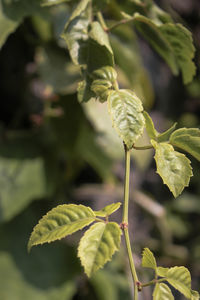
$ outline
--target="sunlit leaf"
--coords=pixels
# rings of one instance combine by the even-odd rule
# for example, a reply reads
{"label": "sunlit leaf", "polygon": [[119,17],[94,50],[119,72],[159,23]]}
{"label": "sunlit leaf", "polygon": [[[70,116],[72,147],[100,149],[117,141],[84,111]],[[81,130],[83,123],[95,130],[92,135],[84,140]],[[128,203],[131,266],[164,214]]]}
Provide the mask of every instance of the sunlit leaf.
{"label": "sunlit leaf", "polygon": [[88,207],[82,205],[68,204],[63,204],[65,205],[60,205],[54,208],[45,215],[42,218],[33,230],[28,245],[28,250],[32,249],[32,246],[61,239],[68,235],[69,235],[79,230],[93,222],[95,218],[94,212]]}
{"label": "sunlit leaf", "polygon": [[182,267],[177,267],[177,266],[169,269],[166,276],[167,281],[176,289],[183,294],[186,298],[191,299],[191,278],[190,273],[187,268],[180,266]]}
{"label": "sunlit leaf", "polygon": [[94,71],[93,74],[93,75],[95,79],[99,79],[108,81],[112,83],[115,82],[116,78],[117,78],[117,74],[115,70],[112,66],[105,66],[101,68]]}
{"label": "sunlit leaf", "polygon": [[167,275],[167,271],[168,273],[169,268],[163,267],[157,267],[157,272],[158,276],[162,277],[166,277]]}
{"label": "sunlit leaf", "polygon": [[157,139],[158,132],[156,130],[154,126],[154,124],[149,114],[145,111],[143,112],[145,119],[146,129],[148,134],[151,139]]}
{"label": "sunlit leaf", "polygon": [[150,268],[155,270],[156,271],[157,266],[155,258],[153,254],[150,250],[151,249],[145,248],[144,249],[142,255],[142,267]]}
{"label": "sunlit leaf", "polygon": [[157,140],[159,142],[165,142],[169,140],[170,136],[175,129],[176,129],[177,123],[174,123],[169,129],[162,133],[158,135]]}
{"label": "sunlit leaf", "polygon": [[200,296],[198,292],[193,290],[191,290],[191,300],[199,300],[200,298]]}
{"label": "sunlit leaf", "polygon": [[123,140],[129,149],[132,147],[136,140],[140,137],[143,132],[144,127],[145,123],[144,117],[142,113],[143,109],[142,104],[140,100],[132,91],[126,90],[120,90],[116,91],[111,91],[108,98],[108,105],[109,111],[112,121],[113,126],[116,130],[118,134]]}
{"label": "sunlit leaf", "polygon": [[118,224],[113,222],[106,223],[100,222],[91,226],[86,232],[82,238],[79,245],[78,251],[78,255],[80,258],[86,274],[89,277],[99,269],[103,267],[107,261],[111,260],[114,253],[119,249],[121,238],[121,232],[120,228]]}
{"label": "sunlit leaf", "polygon": [[118,203],[113,203],[109,205],[108,205],[102,209],[98,211],[94,211],[94,212],[96,216],[105,217],[110,215],[120,208],[121,204],[120,202],[116,202]]}
{"label": "sunlit leaf", "polygon": [[153,295],[153,300],[173,300],[174,298],[170,289],[166,284],[162,283],[157,283],[154,290]]}
{"label": "sunlit leaf", "polygon": [[185,187],[189,185],[190,178],[192,175],[192,169],[190,165],[190,161],[185,155],[178,152],[174,150],[172,146],[166,143],[157,143],[152,140],[151,142],[156,151],[155,155],[155,159],[157,167],[157,173],[162,177],[163,181],[168,187],[175,197],[176,197],[182,192]]}
{"label": "sunlit leaf", "polygon": [[181,128],[172,133],[172,134],[170,137],[170,142],[172,145],[177,147],[185,151],[186,151],[196,158],[196,159],[200,161],[200,129],[194,128]]}
{"label": "sunlit leaf", "polygon": [[14,32],[19,24],[19,22],[14,20],[10,19],[3,13],[1,1],[0,4],[0,49],[5,42],[8,36],[13,32]]}

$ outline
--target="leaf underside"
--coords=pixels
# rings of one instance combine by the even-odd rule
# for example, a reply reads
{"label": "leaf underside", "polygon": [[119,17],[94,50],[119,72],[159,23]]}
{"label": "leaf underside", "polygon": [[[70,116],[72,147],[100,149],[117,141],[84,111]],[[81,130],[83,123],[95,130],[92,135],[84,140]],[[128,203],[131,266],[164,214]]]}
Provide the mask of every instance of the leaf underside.
{"label": "leaf underside", "polygon": [[174,298],[170,289],[166,284],[162,283],[157,283],[154,290],[153,295],[153,300],[173,300]]}
{"label": "leaf underside", "polygon": [[93,211],[88,207],[82,205],[68,204],[70,205],[64,204],[65,205],[60,205],[54,208],[44,216],[42,218],[39,222],[35,227],[31,235],[28,245],[28,250],[30,250],[32,246],[48,242],[49,243],[63,238],[79,230],[93,222],[95,219],[95,215]]}
{"label": "leaf underside", "polygon": [[82,238],[79,245],[78,251],[78,255],[81,261],[81,263],[84,268],[86,274],[89,277],[99,269],[102,268],[107,261],[111,260],[112,255],[118,250],[120,246],[121,236],[121,232],[120,228],[118,224],[113,222],[106,223],[102,222],[98,222],[90,227],[86,232]]}
{"label": "leaf underside", "polygon": [[148,248],[144,248],[142,255],[142,266],[148,268],[150,268],[156,270],[157,266],[155,258],[153,254]]}
{"label": "leaf underside", "polygon": [[157,172],[163,180],[164,184],[166,184],[176,198],[182,192],[185,187],[189,185],[190,178],[192,175],[192,169],[190,164],[190,160],[184,155],[174,150],[172,146],[166,143],[157,143],[152,140],[151,142],[156,151],[154,157],[156,162],[157,168]]}
{"label": "leaf underside", "polygon": [[116,130],[118,134],[123,140],[128,148],[130,149],[138,138],[140,137],[143,132],[145,124],[144,116],[142,112],[143,110],[142,104],[139,98],[131,91],[121,89],[123,90],[111,91],[108,98],[108,108],[111,118],[113,126]]}

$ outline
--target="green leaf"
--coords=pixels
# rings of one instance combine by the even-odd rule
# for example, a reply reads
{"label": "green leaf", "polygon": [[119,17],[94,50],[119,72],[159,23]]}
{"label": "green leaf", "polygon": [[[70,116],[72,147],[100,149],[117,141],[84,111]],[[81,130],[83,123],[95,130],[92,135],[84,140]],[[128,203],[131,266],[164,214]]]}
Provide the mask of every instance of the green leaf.
{"label": "green leaf", "polygon": [[186,84],[192,81],[196,71],[195,66],[192,60],[194,57],[195,47],[194,49],[191,33],[184,27],[180,24],[175,24],[169,23],[158,25],[147,18],[139,14],[135,14],[134,19],[137,28],[141,33],[149,42],[152,46],[161,56],[167,63],[171,69],[174,75],[178,75],[179,71],[181,71],[184,83]]}
{"label": "green leaf", "polygon": [[118,203],[113,203],[109,205],[108,205],[102,209],[98,211],[94,211],[95,215],[101,217],[105,217],[110,215],[120,208],[121,204],[120,202],[116,202]]}
{"label": "green leaf", "polygon": [[157,138],[157,141],[160,142],[165,142],[169,140],[170,136],[175,129],[176,129],[177,123],[174,123],[169,129],[164,132],[159,134]]}
{"label": "green leaf", "polygon": [[4,13],[2,9],[2,5],[0,1],[0,49],[5,42],[8,36],[15,31],[19,24],[19,22],[8,18]]}
{"label": "green leaf", "polygon": [[181,128],[172,133],[172,134],[170,137],[170,142],[172,145],[177,147],[185,151],[186,151],[196,158],[196,159],[200,161],[200,129],[194,128]]}
{"label": "green leaf", "polygon": [[96,42],[98,44],[104,47],[106,47],[110,54],[110,59],[114,64],[113,53],[112,48],[111,48],[108,36],[103,29],[99,22],[95,21],[96,22],[92,22],[91,27],[90,33],[89,34],[90,38]]}
{"label": "green leaf", "polygon": [[119,249],[121,238],[121,232],[120,228],[118,224],[114,222],[105,223],[100,222],[91,226],[86,232],[82,238],[79,245],[78,252],[78,256],[80,257],[82,266],[83,266],[86,274],[89,277],[99,269],[103,267],[107,261],[111,260],[111,258],[115,252]]}
{"label": "green leaf", "polygon": [[173,267],[168,270],[166,278],[169,283],[176,289],[183,294],[186,298],[191,299],[191,278],[190,273],[187,268],[180,266],[182,267],[176,267],[178,266],[174,267]]}
{"label": "green leaf", "polygon": [[105,66],[101,68],[94,71],[93,73],[93,77],[96,79],[105,80],[111,83],[114,83],[117,78],[117,73],[113,67],[111,66]]}
{"label": "green leaf", "polygon": [[157,275],[161,277],[166,277],[167,275],[167,271],[168,273],[169,268],[161,267],[157,267]]}
{"label": "green leaf", "polygon": [[199,300],[200,298],[200,296],[198,292],[193,290],[191,290],[191,300]]}
{"label": "green leaf", "polygon": [[175,54],[174,54],[169,42],[168,41],[165,37],[160,30],[160,27],[156,25],[156,24],[146,17],[138,14],[135,14],[134,18],[134,22],[138,30],[147,40],[151,45],[160,55],[167,63],[171,69],[174,75],[178,75],[178,66],[176,60]]}
{"label": "green leaf", "polygon": [[142,267],[150,268],[155,270],[156,271],[157,266],[155,258],[153,254],[150,250],[151,249],[145,248],[144,249],[142,255]]}
{"label": "green leaf", "polygon": [[145,110],[143,113],[143,114],[145,118],[146,129],[148,134],[151,139],[155,139],[156,141],[158,133],[154,126],[154,124],[151,117],[150,116]]}
{"label": "green leaf", "polygon": [[73,62],[76,64],[80,64],[80,55],[81,49],[85,44],[85,42],[88,38],[88,27],[91,20],[91,9],[90,4],[91,0],[82,0],[75,9],[69,19],[61,36],[66,42],[68,48]]}
{"label": "green leaf", "polygon": [[144,117],[142,113],[143,109],[142,104],[140,100],[131,90],[125,90],[121,89],[123,90],[111,91],[108,98],[108,105],[109,111],[112,121],[113,126],[116,130],[127,146],[130,149],[138,138],[140,137],[143,132],[144,127],[145,123]]}
{"label": "green leaf", "polygon": [[155,159],[157,167],[157,172],[163,180],[164,184],[166,184],[175,197],[176,197],[182,192],[185,187],[189,185],[190,178],[192,175],[192,169],[190,165],[190,160],[184,155],[174,150],[172,146],[166,143],[157,143],[152,140],[151,142],[156,151],[155,155]]}
{"label": "green leaf", "polygon": [[166,284],[162,283],[157,283],[154,290],[153,295],[153,300],[173,300],[174,298],[170,289]]}
{"label": "green leaf", "polygon": [[65,205],[60,205],[54,208],[45,215],[34,228],[28,243],[28,248],[29,252],[33,245],[43,244],[47,242],[49,243],[53,241],[61,239],[79,230],[93,222],[95,219],[95,215],[93,211],[88,207],[82,205],[68,204],[63,204]]}
{"label": "green leaf", "polygon": [[165,24],[160,27],[160,29],[162,33],[168,41],[175,55],[177,62],[177,64],[182,74],[184,84],[191,82],[196,72],[196,68],[194,63],[192,60],[194,57],[195,49],[193,43],[192,36],[189,30],[188,30],[183,26],[180,24]]}
{"label": "green leaf", "polygon": [[[22,210],[32,201],[36,199],[41,198],[47,195],[46,179],[44,165],[42,158],[29,158],[25,159],[9,158],[0,157],[0,222],[9,220],[17,214]],[[17,153],[17,148],[13,142],[13,148]],[[6,146],[7,153],[12,149]],[[3,144],[0,149],[3,153]],[[27,145],[23,144],[24,148]]]}
{"label": "green leaf", "polygon": [[117,76],[117,74],[114,68],[110,66],[105,66],[93,72],[93,77],[96,79],[92,82],[91,89],[97,96],[100,102],[106,102],[110,91],[109,90],[113,85],[116,80]]}

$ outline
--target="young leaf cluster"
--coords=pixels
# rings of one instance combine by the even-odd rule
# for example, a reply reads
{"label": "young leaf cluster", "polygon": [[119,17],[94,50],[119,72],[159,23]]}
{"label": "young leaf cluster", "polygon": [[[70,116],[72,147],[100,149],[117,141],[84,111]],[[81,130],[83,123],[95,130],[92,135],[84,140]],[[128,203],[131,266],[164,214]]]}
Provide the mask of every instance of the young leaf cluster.
{"label": "young leaf cluster", "polygon": [[190,273],[188,269],[182,266],[177,267],[177,266],[169,268],[159,267],[157,265],[156,260],[152,252],[147,248],[145,248],[142,255],[142,267],[153,269],[155,273],[155,279],[150,282],[141,286],[155,285],[153,295],[153,300],[159,300],[166,299],[171,300],[175,299],[169,286],[171,286],[177,290],[182,294],[188,299],[194,300],[199,299],[199,292],[191,290],[191,278]]}

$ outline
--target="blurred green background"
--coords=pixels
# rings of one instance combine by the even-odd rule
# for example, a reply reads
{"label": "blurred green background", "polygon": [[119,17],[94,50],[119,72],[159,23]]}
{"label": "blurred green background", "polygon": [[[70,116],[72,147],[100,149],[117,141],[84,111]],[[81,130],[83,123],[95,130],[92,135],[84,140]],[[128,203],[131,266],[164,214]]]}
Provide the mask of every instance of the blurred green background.
{"label": "blurred green background", "polygon": [[[59,37],[76,1],[70,1],[56,6],[40,8],[39,1],[10,1],[2,0],[0,6],[0,44],[5,42],[0,51],[0,244],[0,300],[112,300],[131,299],[131,292],[128,285],[131,280],[126,254],[123,249],[114,256],[113,261],[89,280],[85,276],[76,255],[78,241],[83,233],[77,233],[68,238],[52,244],[35,247],[29,255],[27,251],[27,243],[33,227],[48,210],[59,204],[68,203],[82,203],[98,210],[109,203],[122,201],[124,169],[123,146],[112,128],[106,105],[92,101],[81,105],[77,99],[76,90],[80,76],[79,69],[72,64],[64,41]],[[140,280],[145,282],[151,279],[151,272],[140,267],[142,249],[147,246],[154,252],[161,266],[185,265],[191,271],[193,289],[200,290],[200,164],[191,157],[194,175],[189,186],[176,201],[155,172],[155,165],[152,151],[133,151],[131,177],[130,228],[135,258]],[[110,37],[115,56],[120,86],[134,89],[143,101],[145,109],[149,110],[158,131],[165,130],[177,120],[180,127],[200,127],[200,81],[199,77],[200,41],[200,2],[196,0],[168,1],[163,0],[156,2],[169,11],[177,22],[181,22],[192,31],[195,45],[197,49],[195,60],[197,67],[197,75],[191,85],[183,86],[181,77],[173,77],[165,63],[131,27],[124,25],[115,30]],[[126,12],[135,10],[135,6],[128,1],[114,1],[105,9],[105,14],[116,17],[121,4]],[[151,299],[151,288],[146,288],[139,299]],[[121,210],[112,217],[117,221],[121,221]],[[145,133],[139,144],[149,143]],[[183,299],[175,291],[175,299]]]}

